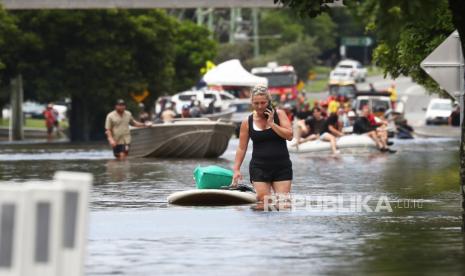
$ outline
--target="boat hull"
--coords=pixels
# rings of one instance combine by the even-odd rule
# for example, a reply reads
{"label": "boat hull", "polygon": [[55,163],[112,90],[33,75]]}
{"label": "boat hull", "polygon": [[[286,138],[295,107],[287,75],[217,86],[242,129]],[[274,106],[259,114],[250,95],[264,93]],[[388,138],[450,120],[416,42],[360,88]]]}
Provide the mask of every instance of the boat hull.
{"label": "boat hull", "polygon": [[223,154],[227,147],[230,139],[234,131],[234,124],[223,122],[189,120],[187,121],[176,121],[172,123],[161,124],[157,124],[147,128],[136,128],[131,130],[132,141],[129,156],[132,157],[153,157],[196,158],[214,158]]}
{"label": "boat hull", "polygon": [[[339,150],[376,150],[376,144],[372,139],[365,135],[346,135],[338,138],[336,143]],[[293,140],[287,143],[289,152],[301,153],[312,152],[320,152],[331,151],[331,147],[329,142],[319,140],[311,141],[306,142],[299,145],[298,149],[294,145],[296,140]]]}

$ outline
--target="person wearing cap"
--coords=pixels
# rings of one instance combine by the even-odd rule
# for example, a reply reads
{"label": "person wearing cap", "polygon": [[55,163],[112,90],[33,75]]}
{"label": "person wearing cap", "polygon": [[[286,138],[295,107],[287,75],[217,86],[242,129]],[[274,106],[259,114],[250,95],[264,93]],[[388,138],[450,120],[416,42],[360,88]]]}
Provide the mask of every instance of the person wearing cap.
{"label": "person wearing cap", "polygon": [[129,125],[137,127],[146,127],[146,125],[142,123],[135,120],[130,112],[126,110],[126,105],[124,100],[120,99],[116,101],[115,110],[109,113],[106,118],[105,126],[107,138],[110,145],[112,146],[114,155],[118,160],[124,160],[127,156],[129,152],[129,147],[131,140]]}

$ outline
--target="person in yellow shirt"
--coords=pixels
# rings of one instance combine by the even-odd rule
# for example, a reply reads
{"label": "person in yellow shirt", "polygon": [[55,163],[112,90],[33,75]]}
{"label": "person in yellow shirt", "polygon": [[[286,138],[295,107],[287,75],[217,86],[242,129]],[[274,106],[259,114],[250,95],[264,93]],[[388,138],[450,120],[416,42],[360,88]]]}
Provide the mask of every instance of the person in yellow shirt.
{"label": "person in yellow shirt", "polygon": [[339,100],[338,102],[337,99],[332,98],[334,99],[330,100],[329,104],[328,105],[328,113],[330,114],[337,113],[338,110],[340,106]]}
{"label": "person in yellow shirt", "polygon": [[395,109],[398,97],[397,94],[396,85],[393,83],[388,89],[387,91],[390,92],[390,98],[392,106],[392,109]]}

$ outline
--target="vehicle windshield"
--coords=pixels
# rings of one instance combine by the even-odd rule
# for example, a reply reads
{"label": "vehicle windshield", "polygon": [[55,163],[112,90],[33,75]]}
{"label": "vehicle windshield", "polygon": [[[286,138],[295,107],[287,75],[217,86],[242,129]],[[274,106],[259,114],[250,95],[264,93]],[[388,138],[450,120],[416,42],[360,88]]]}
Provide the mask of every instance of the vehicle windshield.
{"label": "vehicle windshield", "polygon": [[355,93],[356,92],[354,87],[350,85],[346,86],[340,86],[334,85],[336,86],[330,86],[329,91],[331,96],[332,95],[342,96],[349,97],[353,97]]}
{"label": "vehicle windshield", "polygon": [[384,112],[390,109],[389,102],[387,101],[375,99],[373,99],[372,102],[372,111],[375,112],[379,112],[383,111]]}
{"label": "vehicle windshield", "polygon": [[289,72],[286,72],[282,73],[259,73],[255,74],[255,75],[268,78],[268,86],[271,87],[285,87],[294,86],[296,83],[296,77],[295,73]]}
{"label": "vehicle windshield", "polygon": [[338,94],[344,96],[353,96],[355,93],[355,88],[352,86],[341,86],[340,88],[339,86]]}
{"label": "vehicle windshield", "polygon": [[353,68],[353,66],[351,65],[340,65],[337,67],[342,68]]}
{"label": "vehicle windshield", "polygon": [[431,109],[438,110],[443,110],[447,111],[452,110],[452,107],[450,103],[434,103],[431,108]]}

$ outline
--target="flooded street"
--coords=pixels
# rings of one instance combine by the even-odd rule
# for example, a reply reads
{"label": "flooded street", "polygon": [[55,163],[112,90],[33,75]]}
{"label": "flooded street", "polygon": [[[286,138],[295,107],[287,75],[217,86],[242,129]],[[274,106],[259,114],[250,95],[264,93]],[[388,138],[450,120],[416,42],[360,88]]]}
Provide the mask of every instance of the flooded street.
{"label": "flooded street", "polygon": [[[166,204],[166,197],[173,192],[194,188],[192,173],[196,166],[217,165],[231,169],[238,140],[232,139],[226,152],[218,159],[187,160],[179,159],[136,159],[125,162],[115,162],[109,149],[103,145],[81,146],[57,145],[24,147],[20,150],[7,146],[0,148],[0,179],[21,181],[33,179],[48,180],[58,170],[91,172],[95,178],[92,192],[87,267],[87,275],[156,275],[160,274],[207,275],[254,275],[260,273],[271,275],[296,274],[387,274],[462,275],[465,271],[465,246],[464,237],[460,230],[461,218],[458,166],[458,141],[445,139],[418,139],[411,141],[395,141],[396,154],[369,153],[343,154],[338,157],[310,154],[292,154],[294,178],[292,191],[296,197],[313,196],[340,196],[345,200],[360,196],[371,196],[370,206],[375,207],[378,197],[388,198],[392,211],[370,212],[364,209],[359,211],[342,209],[320,210],[301,208],[288,212],[259,212],[248,206],[222,207],[179,207]],[[247,184],[249,152],[241,169]]]}

